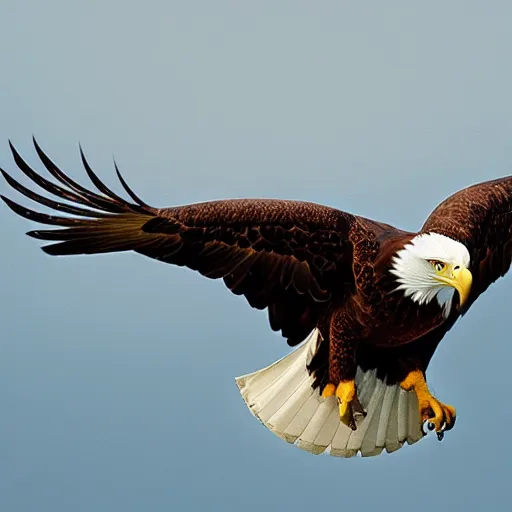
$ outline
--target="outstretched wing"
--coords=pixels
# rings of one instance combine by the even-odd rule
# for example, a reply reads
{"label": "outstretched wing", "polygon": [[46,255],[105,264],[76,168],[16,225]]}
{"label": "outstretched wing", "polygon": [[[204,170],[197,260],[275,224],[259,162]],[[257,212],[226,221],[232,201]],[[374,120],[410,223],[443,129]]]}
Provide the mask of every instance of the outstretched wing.
{"label": "outstretched wing", "polygon": [[465,244],[471,255],[470,270],[473,275],[473,282],[471,294],[464,309],[466,311],[477,298],[495,281],[506,274],[510,267],[512,259],[512,176],[471,186],[458,192],[447,199],[436,208],[425,222],[421,232],[433,231],[448,236]]}
{"label": "outstretched wing", "polygon": [[50,255],[92,254],[132,250],[164,262],[188,267],[210,278],[221,278],[233,293],[245,296],[251,306],[260,309],[268,308],[271,327],[282,332],[292,346],[303,340],[316,325],[321,312],[333,303],[340,304],[354,291],[354,277],[352,269],[353,245],[350,240],[351,229],[356,222],[360,231],[363,220],[332,208],[304,202],[276,200],[235,200],[217,201],[163,209],[153,208],[145,203],[129,188],[116,167],[118,178],[133,202],[127,201],[107,187],[92,170],[81,151],[83,165],[97,192],[89,190],[67,176],[49,159],[34,140],[37,153],[53,180],[47,179],[31,169],[11,145],[14,160],[22,172],[37,185],[58,199],[45,197],[27,188],[3,171],[4,176],[10,186],[32,200],[54,210],[72,215],[59,216],[36,212],[1,196],[7,205],[16,213],[28,219],[59,228],[30,231],[28,235],[34,238],[55,242],[42,248]]}

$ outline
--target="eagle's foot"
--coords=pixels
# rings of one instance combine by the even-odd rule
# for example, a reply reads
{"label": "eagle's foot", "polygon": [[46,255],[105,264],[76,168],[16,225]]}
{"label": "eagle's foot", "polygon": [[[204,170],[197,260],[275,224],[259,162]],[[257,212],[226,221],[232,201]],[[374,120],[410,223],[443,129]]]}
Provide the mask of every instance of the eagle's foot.
{"label": "eagle's foot", "polygon": [[322,392],[322,397],[325,398],[335,395],[338,399],[340,420],[346,425],[353,430],[356,430],[357,426],[357,420],[364,417],[366,414],[361,405],[358,399],[354,380],[347,381],[341,381],[337,387],[333,384],[330,383],[326,385]]}
{"label": "eagle's foot", "polygon": [[418,399],[420,418],[421,425],[427,420],[429,430],[435,430],[437,434],[438,439],[442,440],[446,431],[450,430],[454,427],[456,418],[456,411],[454,407],[449,405],[444,404],[435,398],[428,389],[423,372],[416,370],[409,373],[401,384],[402,388],[408,391],[414,389]]}

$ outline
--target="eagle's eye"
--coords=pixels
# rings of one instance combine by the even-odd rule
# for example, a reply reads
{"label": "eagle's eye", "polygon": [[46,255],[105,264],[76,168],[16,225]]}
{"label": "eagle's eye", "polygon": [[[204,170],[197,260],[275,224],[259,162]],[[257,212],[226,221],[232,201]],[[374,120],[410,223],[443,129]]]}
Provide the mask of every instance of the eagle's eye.
{"label": "eagle's eye", "polygon": [[436,260],[431,260],[430,262],[436,271],[437,273],[441,272],[446,268],[446,264],[440,261]]}

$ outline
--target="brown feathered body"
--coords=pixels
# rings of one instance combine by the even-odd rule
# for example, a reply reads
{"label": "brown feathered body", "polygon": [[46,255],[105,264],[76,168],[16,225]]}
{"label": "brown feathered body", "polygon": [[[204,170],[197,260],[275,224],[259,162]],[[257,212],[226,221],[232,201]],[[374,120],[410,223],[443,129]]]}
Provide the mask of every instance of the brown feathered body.
{"label": "brown feathered body", "polygon": [[[249,199],[217,201],[167,208],[154,208],[139,199],[117,172],[130,200],[121,197],[106,186],[93,172],[82,154],[83,164],[97,191],[87,189],[63,173],[36,145],[36,150],[50,175],[47,179],[34,171],[12,147],[14,160],[27,177],[57,199],[50,199],[27,188],[3,171],[4,177],[12,187],[32,200],[67,215],[62,216],[39,213],[3,197],[10,209],[30,220],[56,227],[28,232],[31,237],[54,242],[42,248],[50,255],[90,254],[131,251],[168,263],[187,267],[209,278],[222,280],[233,293],[244,296],[253,308],[267,309],[271,328],[282,333],[290,346],[299,345],[316,327],[321,339],[307,363],[315,387],[321,391],[328,382],[335,382],[355,373],[357,368],[377,370],[378,378],[392,384],[401,381],[414,367],[425,371],[439,342],[461,314],[460,308],[454,308],[446,319],[437,303],[418,305],[396,290],[397,284],[390,272],[392,257],[418,234],[403,231],[388,225],[318,204],[283,200]],[[463,243],[469,249],[474,282],[469,305],[495,280],[508,270],[512,256],[512,178],[508,177],[470,187],[452,196],[435,209],[419,233],[436,232]]]}

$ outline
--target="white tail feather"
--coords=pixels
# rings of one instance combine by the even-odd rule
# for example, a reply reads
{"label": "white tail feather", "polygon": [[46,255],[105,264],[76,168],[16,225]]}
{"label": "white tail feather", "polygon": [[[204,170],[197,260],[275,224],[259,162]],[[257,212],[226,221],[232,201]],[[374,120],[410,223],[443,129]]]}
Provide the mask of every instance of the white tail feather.
{"label": "white tail feather", "polygon": [[367,413],[354,432],[340,421],[335,397],[321,398],[318,389],[312,390],[313,379],[305,367],[316,352],[321,339],[316,328],[305,342],[290,354],[264,369],[235,379],[244,400],[253,414],[268,428],[282,439],[316,455],[327,451],[334,456],[351,457],[359,453],[363,456],[379,455],[385,449],[388,453],[398,449],[406,443],[413,444],[423,437],[419,420],[418,402],[414,391],[406,392],[397,384],[389,386],[377,377],[376,370],[364,371],[358,368],[356,376],[356,385],[360,402]]}

